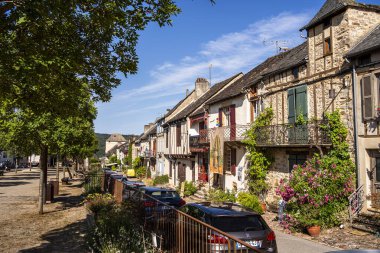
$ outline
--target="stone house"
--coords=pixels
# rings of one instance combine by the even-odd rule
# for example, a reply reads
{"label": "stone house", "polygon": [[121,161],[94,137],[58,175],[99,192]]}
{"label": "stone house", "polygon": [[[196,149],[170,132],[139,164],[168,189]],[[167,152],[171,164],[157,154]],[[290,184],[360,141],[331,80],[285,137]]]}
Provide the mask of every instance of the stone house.
{"label": "stone house", "polygon": [[366,197],[367,203],[366,207],[380,209],[380,131],[379,127],[380,105],[380,23],[371,32],[363,37],[346,55],[350,62],[350,70],[352,71],[354,92],[353,93],[353,98],[356,122],[353,123],[356,127],[356,145],[357,169],[358,186],[363,186],[364,194]]}
{"label": "stone house", "polygon": [[[380,10],[379,6],[360,4],[352,0],[327,0],[319,11],[308,24],[300,29],[307,31],[307,38],[305,42],[289,51],[278,55],[276,61],[264,71],[260,75],[254,82],[246,84],[245,89],[254,109],[258,100],[262,100],[265,107],[272,107],[275,115],[271,126],[261,129],[263,134],[259,140],[257,146],[270,150],[275,158],[269,173],[269,182],[273,189],[277,186],[280,178],[287,177],[295,164],[302,164],[307,159],[312,157],[315,152],[326,152],[331,144],[325,133],[318,127],[326,112],[331,112],[339,109],[343,120],[349,129],[349,142],[353,151],[361,148],[355,149],[355,138],[353,101],[353,88],[357,89],[357,82],[353,81],[351,68],[346,55],[380,23]],[[273,200],[273,190],[269,195],[269,200]],[[299,121],[304,121],[300,126]],[[358,171],[364,169],[358,167]]]}
{"label": "stone house", "polygon": [[123,144],[127,143],[127,141],[124,137],[123,135],[117,133],[113,133],[106,141],[105,150],[105,154],[107,154],[110,150],[116,146],[119,146]]}

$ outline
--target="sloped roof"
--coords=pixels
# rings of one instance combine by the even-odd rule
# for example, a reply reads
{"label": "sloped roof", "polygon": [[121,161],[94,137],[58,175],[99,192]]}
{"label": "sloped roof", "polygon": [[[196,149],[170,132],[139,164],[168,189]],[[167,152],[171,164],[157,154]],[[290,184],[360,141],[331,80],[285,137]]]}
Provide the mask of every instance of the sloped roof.
{"label": "sloped roof", "polygon": [[158,133],[157,132],[157,126],[155,125],[153,125],[147,132],[142,134],[142,136],[138,139],[142,140],[146,139],[149,135],[154,134]]}
{"label": "sloped roof", "polygon": [[279,55],[279,56],[275,62],[269,67],[264,71],[260,74],[265,75],[281,72],[283,71],[300,65],[306,63],[306,59],[308,55],[308,51],[307,42],[305,42],[300,45],[294,48],[290,49],[290,50]]}
{"label": "sloped roof", "polygon": [[351,49],[346,55],[349,59],[350,58],[364,54],[377,49],[380,49],[380,23],[378,26],[369,33],[361,40],[360,40],[358,44]]}
{"label": "sloped roof", "polygon": [[198,99],[194,101],[186,107],[168,122],[169,123],[186,117],[195,110],[197,109],[225,86],[235,79],[237,77],[243,73],[239,73],[225,80],[214,85]]}
{"label": "sloped roof", "polygon": [[301,30],[308,29],[322,22],[327,18],[345,9],[350,6],[351,7],[358,7],[370,9],[380,10],[380,6],[374,5],[359,3],[354,0],[327,0],[321,8],[317,13],[310,21],[309,23],[300,29]]}
{"label": "sloped roof", "polygon": [[[256,82],[257,81],[261,79],[261,72],[265,70],[275,62],[282,54],[281,54],[269,58],[251,70],[238,80],[234,83],[226,88],[214,97],[205,103],[207,104],[211,104],[227,99],[240,95],[242,95],[242,90],[246,87],[250,86]],[[197,113],[201,113],[198,110]]]}
{"label": "sloped roof", "polygon": [[107,142],[126,142],[126,140],[122,135],[117,133],[113,133],[107,140]]}

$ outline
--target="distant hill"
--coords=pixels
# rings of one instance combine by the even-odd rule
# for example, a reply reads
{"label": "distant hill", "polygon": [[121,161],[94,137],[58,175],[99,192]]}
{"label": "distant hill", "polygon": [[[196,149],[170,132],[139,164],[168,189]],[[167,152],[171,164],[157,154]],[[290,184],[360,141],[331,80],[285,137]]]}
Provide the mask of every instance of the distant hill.
{"label": "distant hill", "polygon": [[[96,156],[99,157],[104,157],[105,155],[105,149],[106,141],[111,135],[112,134],[97,133],[96,134],[98,141],[98,151],[96,152]],[[138,135],[123,135],[123,137],[127,140],[128,140],[134,137],[138,137]]]}

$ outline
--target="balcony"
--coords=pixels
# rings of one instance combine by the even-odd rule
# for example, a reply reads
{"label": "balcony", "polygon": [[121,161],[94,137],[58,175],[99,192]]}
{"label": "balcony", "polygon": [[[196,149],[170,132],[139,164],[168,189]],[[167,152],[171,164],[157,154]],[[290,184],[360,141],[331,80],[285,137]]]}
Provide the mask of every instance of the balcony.
{"label": "balcony", "polygon": [[234,125],[232,126],[224,126],[219,128],[205,129],[199,131],[200,135],[199,136],[199,143],[209,143],[210,141],[211,135],[215,133],[217,129],[221,129],[223,133],[224,141],[241,141],[245,139],[245,133],[250,127],[250,125]]}
{"label": "balcony", "polygon": [[277,146],[311,146],[309,145],[327,146],[331,145],[331,141],[326,132],[319,126],[325,122],[321,121],[316,121],[318,122],[309,123],[305,125],[285,124],[262,127],[258,130],[260,134],[257,135],[256,144],[258,146],[264,147]]}
{"label": "balcony", "polygon": [[143,153],[144,157],[146,158],[155,157],[156,153],[154,150],[145,150]]}

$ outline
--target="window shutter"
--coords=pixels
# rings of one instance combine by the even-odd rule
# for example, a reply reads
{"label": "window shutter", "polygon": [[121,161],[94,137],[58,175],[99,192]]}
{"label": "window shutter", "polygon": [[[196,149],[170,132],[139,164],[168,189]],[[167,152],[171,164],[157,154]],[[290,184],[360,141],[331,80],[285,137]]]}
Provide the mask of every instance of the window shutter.
{"label": "window shutter", "polygon": [[223,126],[223,121],[222,123],[223,119],[223,115],[222,108],[219,108],[219,127]]}
{"label": "window shutter", "polygon": [[288,92],[288,123],[295,123],[295,90],[293,89],[289,89]]}
{"label": "window shutter", "polygon": [[232,175],[234,175],[235,177],[236,173],[236,150],[237,149],[233,148],[231,150],[231,171]]}
{"label": "window shutter", "polygon": [[231,141],[234,141],[236,138],[236,124],[235,109],[235,105],[233,104],[232,106],[231,104],[229,109],[230,115],[230,137]]}
{"label": "window shutter", "polygon": [[364,76],[361,81],[362,99],[362,108],[363,120],[367,120],[372,119],[374,114],[373,111],[373,91],[371,81],[371,76]]}
{"label": "window shutter", "polygon": [[296,113],[295,118],[297,118],[297,116],[302,114],[305,120],[308,116],[307,97],[307,87],[305,84],[304,86],[298,87],[295,90],[295,109]]}
{"label": "window shutter", "polygon": [[177,147],[180,147],[181,145],[181,124],[177,124],[179,125],[176,125],[176,141]]}
{"label": "window shutter", "polygon": [[169,177],[172,177],[172,161],[170,161],[169,164]]}

